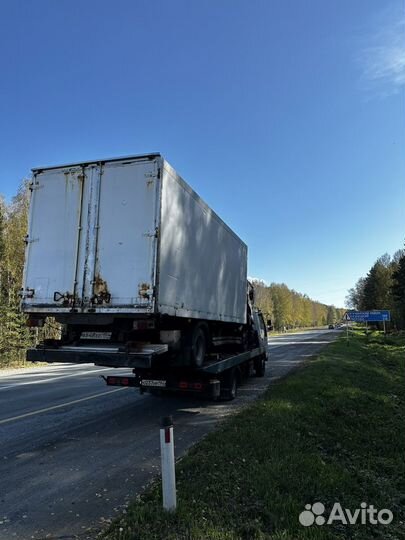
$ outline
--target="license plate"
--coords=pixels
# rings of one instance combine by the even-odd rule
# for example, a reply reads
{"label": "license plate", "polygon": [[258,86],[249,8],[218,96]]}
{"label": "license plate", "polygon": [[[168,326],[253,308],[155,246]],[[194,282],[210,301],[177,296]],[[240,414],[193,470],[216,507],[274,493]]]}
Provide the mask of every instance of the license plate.
{"label": "license plate", "polygon": [[147,387],[166,387],[166,380],[147,380],[145,379],[141,381],[141,385]]}
{"label": "license plate", "polygon": [[82,332],[80,337],[82,338],[80,339],[87,339],[104,340],[108,340],[111,338],[112,332],[104,332],[88,331],[86,332]]}

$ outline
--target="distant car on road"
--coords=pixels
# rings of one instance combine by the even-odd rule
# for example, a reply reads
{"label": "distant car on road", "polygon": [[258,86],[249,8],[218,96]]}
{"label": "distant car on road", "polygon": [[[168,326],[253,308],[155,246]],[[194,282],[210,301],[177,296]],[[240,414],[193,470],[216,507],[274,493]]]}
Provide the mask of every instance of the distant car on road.
{"label": "distant car on road", "polygon": [[336,327],[332,324],[329,324],[328,328],[330,329],[334,329]]}

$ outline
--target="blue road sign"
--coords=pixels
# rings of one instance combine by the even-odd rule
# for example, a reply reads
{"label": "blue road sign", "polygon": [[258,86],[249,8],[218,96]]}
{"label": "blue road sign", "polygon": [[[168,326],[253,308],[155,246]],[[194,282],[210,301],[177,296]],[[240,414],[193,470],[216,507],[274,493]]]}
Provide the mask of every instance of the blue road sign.
{"label": "blue road sign", "polygon": [[375,310],[371,311],[347,311],[344,317],[344,320],[356,322],[379,322],[390,321],[390,310]]}

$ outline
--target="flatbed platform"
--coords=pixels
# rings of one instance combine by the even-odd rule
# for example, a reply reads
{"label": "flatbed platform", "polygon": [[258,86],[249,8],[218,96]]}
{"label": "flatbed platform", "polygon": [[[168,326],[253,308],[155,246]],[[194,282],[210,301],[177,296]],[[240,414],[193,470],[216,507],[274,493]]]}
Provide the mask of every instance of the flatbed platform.
{"label": "flatbed platform", "polygon": [[219,355],[218,354],[219,358],[210,360],[200,368],[196,369],[196,372],[202,373],[213,374],[218,374],[222,372],[261,355],[266,353],[265,347],[259,347],[248,351],[234,355]]}
{"label": "flatbed platform", "polygon": [[267,359],[267,351],[265,347],[261,346],[239,354],[214,355],[200,368],[184,367],[161,364],[153,369],[133,369],[134,376],[112,376],[102,377],[108,386],[121,386],[138,387],[142,393],[147,392],[159,393],[164,392],[197,393],[215,399],[221,398],[232,399],[236,396],[236,388],[238,383],[249,375],[253,366],[256,376],[263,377],[265,370],[265,363]]}
{"label": "flatbed platform", "polygon": [[151,369],[154,359],[167,351],[168,345],[150,344],[144,345],[137,350],[125,351],[121,350],[118,345],[85,344],[87,345],[51,347],[45,346],[27,350],[27,360],[34,362],[61,363],[69,363],[82,364],[93,363],[96,365],[117,368],[138,368]]}

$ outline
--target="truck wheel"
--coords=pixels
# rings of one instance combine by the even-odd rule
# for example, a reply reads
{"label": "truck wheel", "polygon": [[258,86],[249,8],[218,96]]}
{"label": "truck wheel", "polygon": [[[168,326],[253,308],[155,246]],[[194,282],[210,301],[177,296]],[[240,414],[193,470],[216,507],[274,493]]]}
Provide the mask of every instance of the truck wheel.
{"label": "truck wheel", "polygon": [[258,377],[263,377],[265,374],[265,370],[266,366],[265,361],[265,357],[263,356],[255,360],[254,364],[255,374]]}
{"label": "truck wheel", "polygon": [[241,382],[242,382],[246,381],[249,377],[251,370],[251,364],[248,362],[247,361],[244,365],[240,366],[240,370]]}
{"label": "truck wheel", "polygon": [[220,396],[222,400],[230,401],[236,398],[237,392],[237,382],[238,384],[236,369],[232,369],[225,373],[222,381],[220,386],[224,385],[221,389],[221,394]]}
{"label": "truck wheel", "polygon": [[203,325],[195,325],[192,331],[191,342],[191,363],[197,367],[201,367],[203,364],[205,359],[207,347],[207,343],[206,334],[202,326]]}
{"label": "truck wheel", "polygon": [[247,328],[243,329],[241,337],[241,348],[243,352],[245,352],[249,350],[249,336]]}

